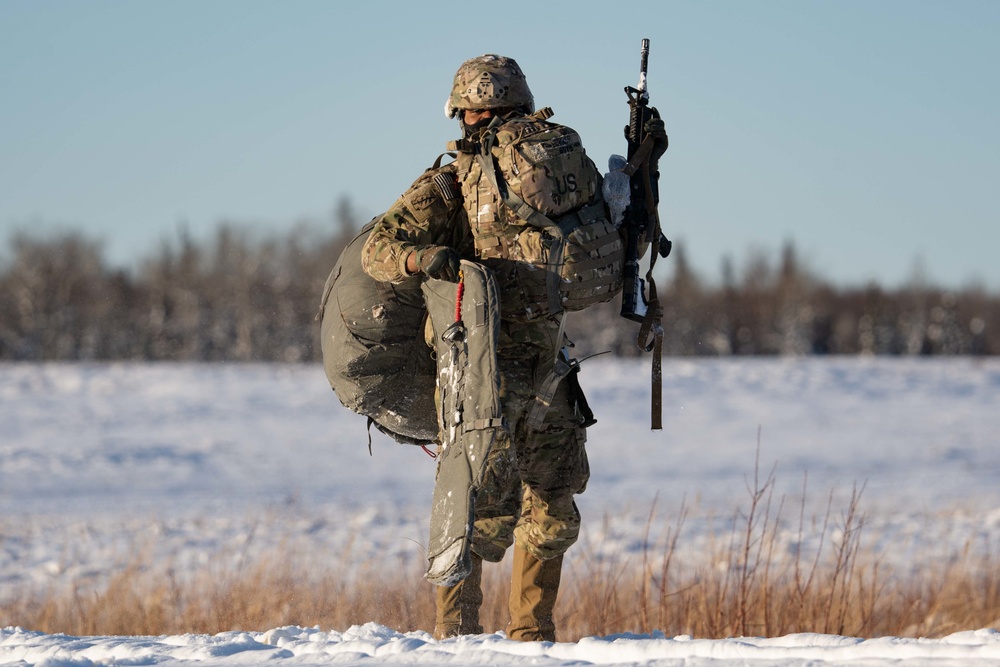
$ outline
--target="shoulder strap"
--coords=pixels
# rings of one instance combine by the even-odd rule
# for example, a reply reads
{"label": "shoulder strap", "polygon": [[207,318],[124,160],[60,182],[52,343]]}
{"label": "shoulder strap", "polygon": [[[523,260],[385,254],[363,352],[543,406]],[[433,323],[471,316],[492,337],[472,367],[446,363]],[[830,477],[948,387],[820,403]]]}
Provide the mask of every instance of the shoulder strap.
{"label": "shoulder strap", "polygon": [[[449,156],[453,159],[457,158],[457,153],[450,150],[448,150],[437,157],[431,168],[435,170],[440,168],[442,164],[442,161],[445,156]],[[449,145],[450,148],[450,142]]]}
{"label": "shoulder strap", "polygon": [[554,112],[551,107],[543,107],[529,116],[532,118],[538,120],[546,120],[554,115]]}

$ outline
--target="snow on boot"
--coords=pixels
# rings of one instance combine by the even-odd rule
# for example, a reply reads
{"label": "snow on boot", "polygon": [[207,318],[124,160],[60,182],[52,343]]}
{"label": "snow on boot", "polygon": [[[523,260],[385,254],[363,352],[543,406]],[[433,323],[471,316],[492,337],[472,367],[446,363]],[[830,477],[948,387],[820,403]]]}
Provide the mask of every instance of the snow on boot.
{"label": "snow on boot", "polygon": [[548,560],[541,560],[524,549],[519,544],[514,547],[513,571],[509,604],[511,618],[506,631],[508,638],[520,641],[555,641],[555,627],[553,619],[553,612],[560,583],[563,554]]}

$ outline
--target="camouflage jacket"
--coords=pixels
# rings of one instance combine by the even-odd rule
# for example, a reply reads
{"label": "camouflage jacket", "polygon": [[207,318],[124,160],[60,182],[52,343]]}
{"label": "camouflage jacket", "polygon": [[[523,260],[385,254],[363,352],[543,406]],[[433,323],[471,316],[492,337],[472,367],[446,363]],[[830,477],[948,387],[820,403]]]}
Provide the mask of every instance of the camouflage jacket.
{"label": "camouflage jacket", "polygon": [[362,267],[375,280],[398,283],[412,276],[405,269],[406,257],[417,247],[431,245],[442,245],[456,249],[465,259],[474,259],[475,255],[472,238],[456,179],[456,166],[452,164],[426,170],[376,223],[362,251]]}
{"label": "camouflage jacket", "polygon": [[[384,215],[378,217],[362,251],[362,268],[374,279],[385,282],[400,283],[412,278],[405,268],[406,257],[417,247],[428,245],[445,245],[457,249],[463,258],[482,262],[475,248],[473,237],[460,193],[461,184],[456,181],[460,166],[464,172],[470,168],[470,156],[459,155],[459,160],[436,169],[427,169]],[[558,322],[548,318],[537,320],[528,327],[505,316],[503,298],[501,294],[501,327],[498,352],[505,358],[530,356],[543,349],[548,356],[561,345],[557,335],[559,329]],[[449,179],[447,188],[441,181],[440,175]]]}

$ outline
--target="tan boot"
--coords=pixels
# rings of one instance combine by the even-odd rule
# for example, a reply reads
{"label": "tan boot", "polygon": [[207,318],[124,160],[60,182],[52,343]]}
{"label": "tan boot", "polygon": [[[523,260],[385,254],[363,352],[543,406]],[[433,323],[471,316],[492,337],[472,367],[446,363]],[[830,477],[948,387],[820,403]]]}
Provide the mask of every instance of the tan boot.
{"label": "tan boot", "polygon": [[472,553],[472,570],[466,578],[453,586],[445,587],[436,587],[436,622],[433,634],[435,639],[440,640],[467,634],[481,634],[483,629],[479,622],[479,613],[483,598],[481,585],[482,571],[482,558]]}
{"label": "tan boot", "polygon": [[520,641],[555,641],[555,628],[553,616],[561,575],[562,555],[542,561],[519,546],[515,546],[509,606],[510,610],[510,621],[506,631],[507,637]]}

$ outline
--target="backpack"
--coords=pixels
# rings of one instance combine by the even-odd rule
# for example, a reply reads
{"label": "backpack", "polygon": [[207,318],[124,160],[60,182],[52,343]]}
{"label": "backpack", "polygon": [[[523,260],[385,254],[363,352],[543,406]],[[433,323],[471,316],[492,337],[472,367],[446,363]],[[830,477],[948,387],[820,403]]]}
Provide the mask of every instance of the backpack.
{"label": "backpack", "polygon": [[624,248],[619,230],[610,222],[602,196],[602,178],[598,169],[586,154],[579,136],[572,128],[548,122],[553,112],[549,107],[531,115],[510,119],[487,131],[476,159],[485,178],[515,219],[523,224],[508,243],[516,245],[519,258],[529,271],[534,267],[544,269],[547,275],[544,281],[521,280],[529,299],[549,313],[581,310],[594,304],[612,300],[622,289]]}
{"label": "backpack", "polygon": [[424,328],[427,314],[419,278],[393,284],[374,280],[363,269],[361,263],[362,248],[374,224],[374,219],[364,227],[361,232],[346,248],[326,281],[317,318],[321,320],[321,346],[325,372],[331,386],[342,404],[353,411],[368,417],[369,423],[399,443],[425,445],[437,441],[438,427],[434,398],[437,370],[432,351],[424,341]]}

